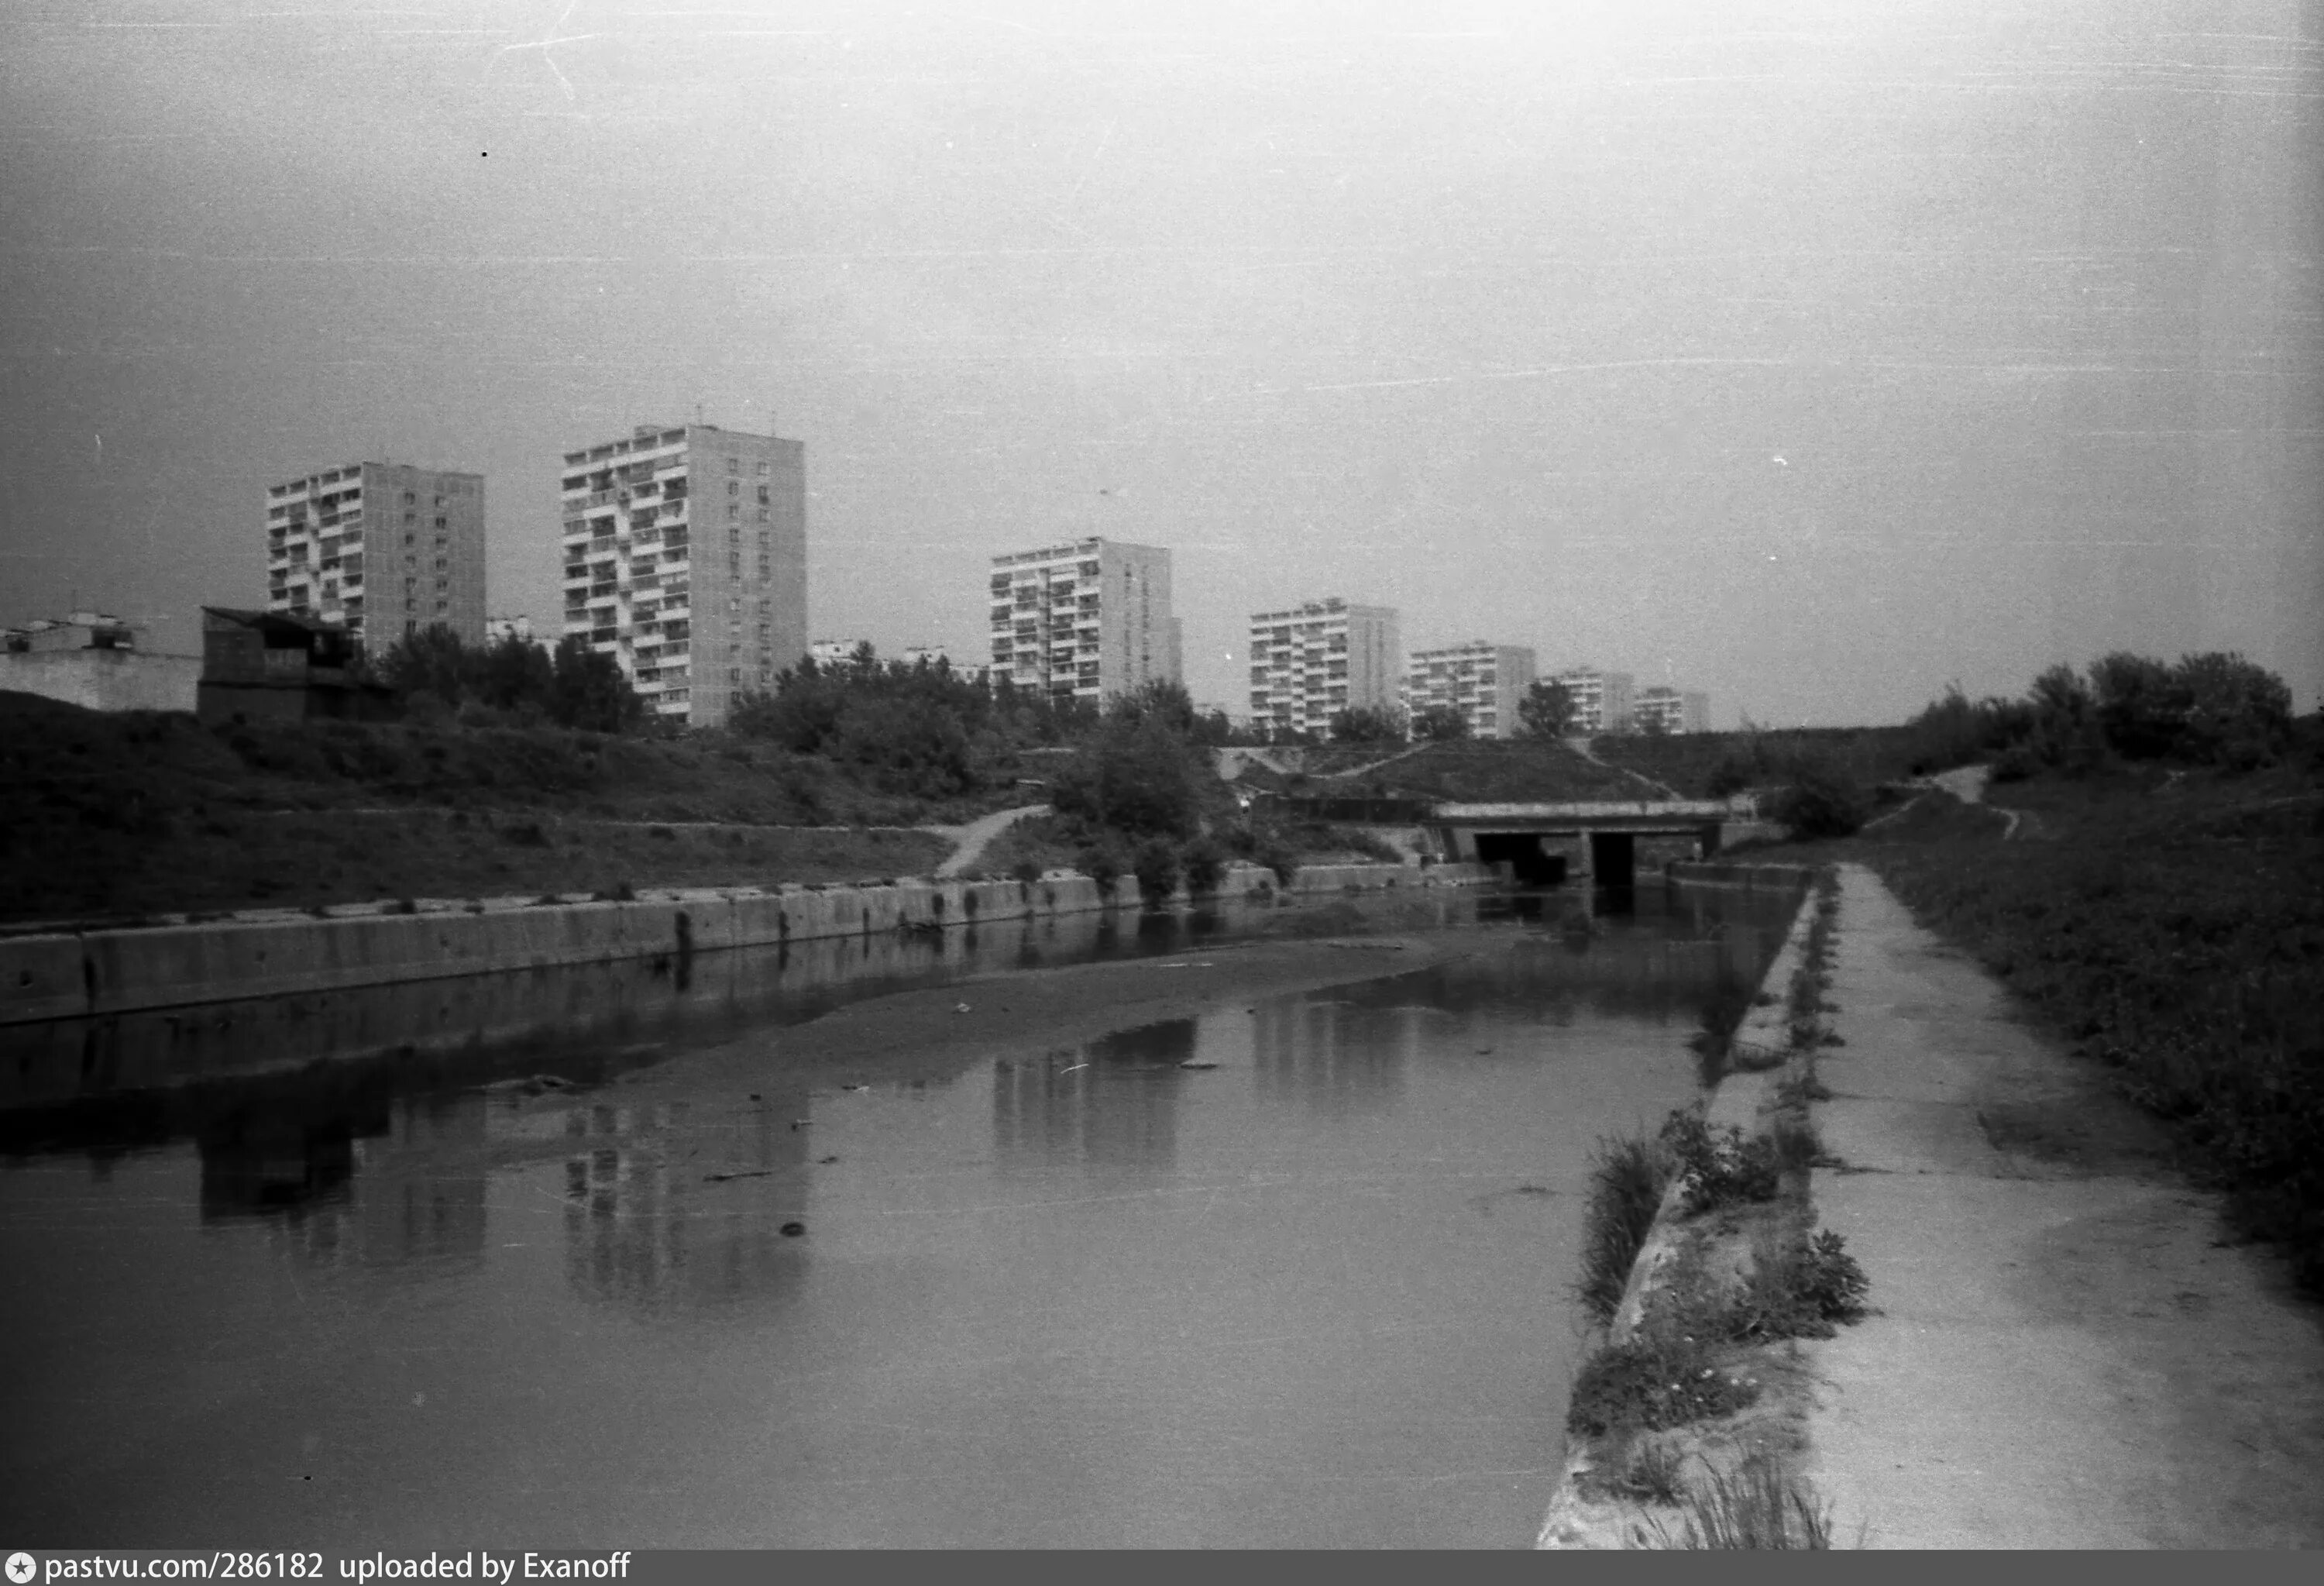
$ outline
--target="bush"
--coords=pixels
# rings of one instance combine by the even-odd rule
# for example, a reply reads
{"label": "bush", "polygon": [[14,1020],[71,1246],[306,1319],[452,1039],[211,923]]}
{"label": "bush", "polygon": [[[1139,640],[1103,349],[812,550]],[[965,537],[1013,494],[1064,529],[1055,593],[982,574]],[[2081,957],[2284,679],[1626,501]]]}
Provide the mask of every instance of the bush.
{"label": "bush", "polygon": [[1130,869],[1130,859],[1117,843],[1109,840],[1094,844],[1083,849],[1077,860],[1078,869],[1109,891],[1116,881]]}
{"label": "bush", "polygon": [[1769,807],[1769,814],[1795,841],[1847,836],[1859,829],[1864,820],[1864,801],[1858,788],[1836,773],[1821,768],[1803,768],[1790,785],[1779,791]]}
{"label": "bush", "polygon": [[1177,849],[1167,838],[1157,835],[1140,844],[1134,854],[1133,868],[1141,895],[1149,906],[1157,906],[1167,901],[1175,891],[1180,879],[1180,862]]}
{"label": "bush", "polygon": [[1197,839],[1185,849],[1183,857],[1185,877],[1190,891],[1198,895],[1215,894],[1224,880],[1228,860],[1225,849],[1206,835]]}

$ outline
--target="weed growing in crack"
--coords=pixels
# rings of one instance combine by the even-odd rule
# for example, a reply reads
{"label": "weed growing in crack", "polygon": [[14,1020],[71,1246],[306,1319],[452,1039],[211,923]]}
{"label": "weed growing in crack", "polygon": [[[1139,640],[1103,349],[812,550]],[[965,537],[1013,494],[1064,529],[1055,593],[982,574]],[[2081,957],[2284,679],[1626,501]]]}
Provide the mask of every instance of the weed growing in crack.
{"label": "weed growing in crack", "polygon": [[1681,1176],[1686,1181],[1685,1203],[1688,1213],[1698,1214],[1721,1206],[1772,1200],[1777,1191],[1779,1170],[1775,1142],[1764,1137],[1746,1138],[1738,1126],[1713,1132],[1701,1117],[1683,1110],[1672,1112],[1660,1131],[1660,1141],[1676,1161]]}
{"label": "weed growing in crack", "polygon": [[1832,1336],[1837,1325],[1861,1319],[1868,1281],[1860,1266],[1846,1253],[1841,1235],[1828,1230],[1812,1238],[1769,1230],[1755,1240],[1752,1268],[1741,1293],[1730,1302],[1724,1327],[1729,1336],[1745,1342]]}
{"label": "weed growing in crack", "polygon": [[1779,1172],[1790,1172],[1807,1169],[1822,1153],[1822,1143],[1814,1124],[1805,1116],[1803,1109],[1798,1111],[1779,1111],[1771,1121],[1770,1136]]}
{"label": "weed growing in crack", "polygon": [[1631,1450],[1616,1487],[1625,1495],[1650,1502],[1668,1505],[1681,1503],[1688,1491],[1683,1480],[1683,1456],[1670,1443],[1656,1438],[1644,1438]]}
{"label": "weed growing in crack", "polygon": [[1585,1209],[1582,1277],[1573,1288],[1575,1298],[1601,1324],[1610,1320],[1619,1304],[1630,1270],[1649,1232],[1675,1167],[1671,1158],[1657,1142],[1642,1139],[1606,1137],[1598,1142],[1591,1166],[1590,1196]]}
{"label": "weed growing in crack", "polygon": [[1675,1532],[1652,1518],[1640,1527],[1640,1540],[1651,1546],[1680,1550],[1821,1550],[1832,1547],[1832,1518],[1829,1506],[1820,1500],[1807,1483],[1791,1477],[1777,1456],[1766,1449],[1754,1448],[1731,1474],[1708,1466],[1709,1482],[1691,1489],[1677,1500],[1682,1514]]}
{"label": "weed growing in crack", "polygon": [[1776,1089],[1776,1102],[1779,1108],[1803,1108],[1809,1103],[1831,1100],[1833,1093],[1821,1082],[1811,1066],[1804,1073],[1782,1082]]}

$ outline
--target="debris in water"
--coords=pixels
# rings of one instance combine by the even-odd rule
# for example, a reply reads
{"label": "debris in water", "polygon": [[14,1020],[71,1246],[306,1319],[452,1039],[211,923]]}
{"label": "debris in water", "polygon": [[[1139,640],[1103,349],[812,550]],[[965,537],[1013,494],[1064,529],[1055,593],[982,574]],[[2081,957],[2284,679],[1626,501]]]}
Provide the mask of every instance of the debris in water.
{"label": "debris in water", "polygon": [[966,1013],[971,1011],[971,1005],[964,1002],[955,1005],[954,1013]]}
{"label": "debris in water", "polygon": [[786,1237],[802,1237],[806,1231],[805,1223],[798,1221],[788,1221],[780,1225],[779,1232]]}
{"label": "debris in water", "polygon": [[704,1182],[708,1183],[724,1182],[737,1179],[770,1176],[774,1170],[770,1169],[742,1170],[705,1175]]}
{"label": "debris in water", "polygon": [[1205,1070],[1217,1068],[1220,1065],[1218,1059],[1196,1056],[1185,1060],[1177,1065],[1183,1069]]}
{"label": "debris in water", "polygon": [[818,1159],[819,1165],[829,1165],[837,1163],[841,1158],[836,1155],[830,1155]]}

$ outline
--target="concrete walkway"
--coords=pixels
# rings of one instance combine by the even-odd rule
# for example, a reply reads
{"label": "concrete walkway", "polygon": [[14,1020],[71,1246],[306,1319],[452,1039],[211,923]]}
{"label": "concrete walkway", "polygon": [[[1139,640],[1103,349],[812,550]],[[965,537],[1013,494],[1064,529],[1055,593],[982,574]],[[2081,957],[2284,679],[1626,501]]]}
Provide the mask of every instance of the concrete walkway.
{"label": "concrete walkway", "polygon": [[954,853],[937,867],[935,879],[948,879],[957,876],[980,857],[992,838],[1021,818],[1047,813],[1050,806],[1039,804],[1001,811],[960,826],[927,826],[917,828],[949,837],[956,844]]}
{"label": "concrete walkway", "polygon": [[1846,1043],[1818,1060],[1833,1098],[1816,1110],[1827,1150],[1848,1166],[1814,1174],[1816,1210],[1868,1272],[1876,1315],[1803,1351],[1816,1382],[1807,1472],[1836,1509],[1839,1539],[1879,1547],[2293,1547],[2324,1543],[2324,1314],[2291,1294],[2276,1262],[2256,1249],[2224,1247],[2217,1198],[2189,1188],[2158,1126],[2110,1092],[2098,1065],[2066,1055],[2021,1024],[1995,981],[1923,930],[1867,868],[1844,865],[1831,1022]]}

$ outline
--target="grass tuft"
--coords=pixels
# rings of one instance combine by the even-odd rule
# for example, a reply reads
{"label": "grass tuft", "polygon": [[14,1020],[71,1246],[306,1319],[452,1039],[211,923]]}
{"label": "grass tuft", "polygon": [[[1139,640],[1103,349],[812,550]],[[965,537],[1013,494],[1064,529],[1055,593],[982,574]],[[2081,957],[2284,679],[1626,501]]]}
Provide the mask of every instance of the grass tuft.
{"label": "grass tuft", "polygon": [[1709,1481],[1688,1490],[1677,1500],[1682,1514],[1675,1532],[1655,1517],[1643,1527],[1655,1546],[1679,1550],[1821,1550],[1832,1547],[1831,1513],[1805,1483],[1791,1477],[1773,1452],[1756,1448],[1748,1452],[1732,1474],[1708,1466]]}
{"label": "grass tuft", "polygon": [[1582,1276],[1573,1294],[1585,1311],[1601,1324],[1609,1322],[1618,1305],[1634,1263],[1647,1237],[1673,1174],[1674,1163],[1657,1142],[1637,1138],[1604,1137],[1599,1140],[1592,1160],[1590,1194],[1584,1214]]}

